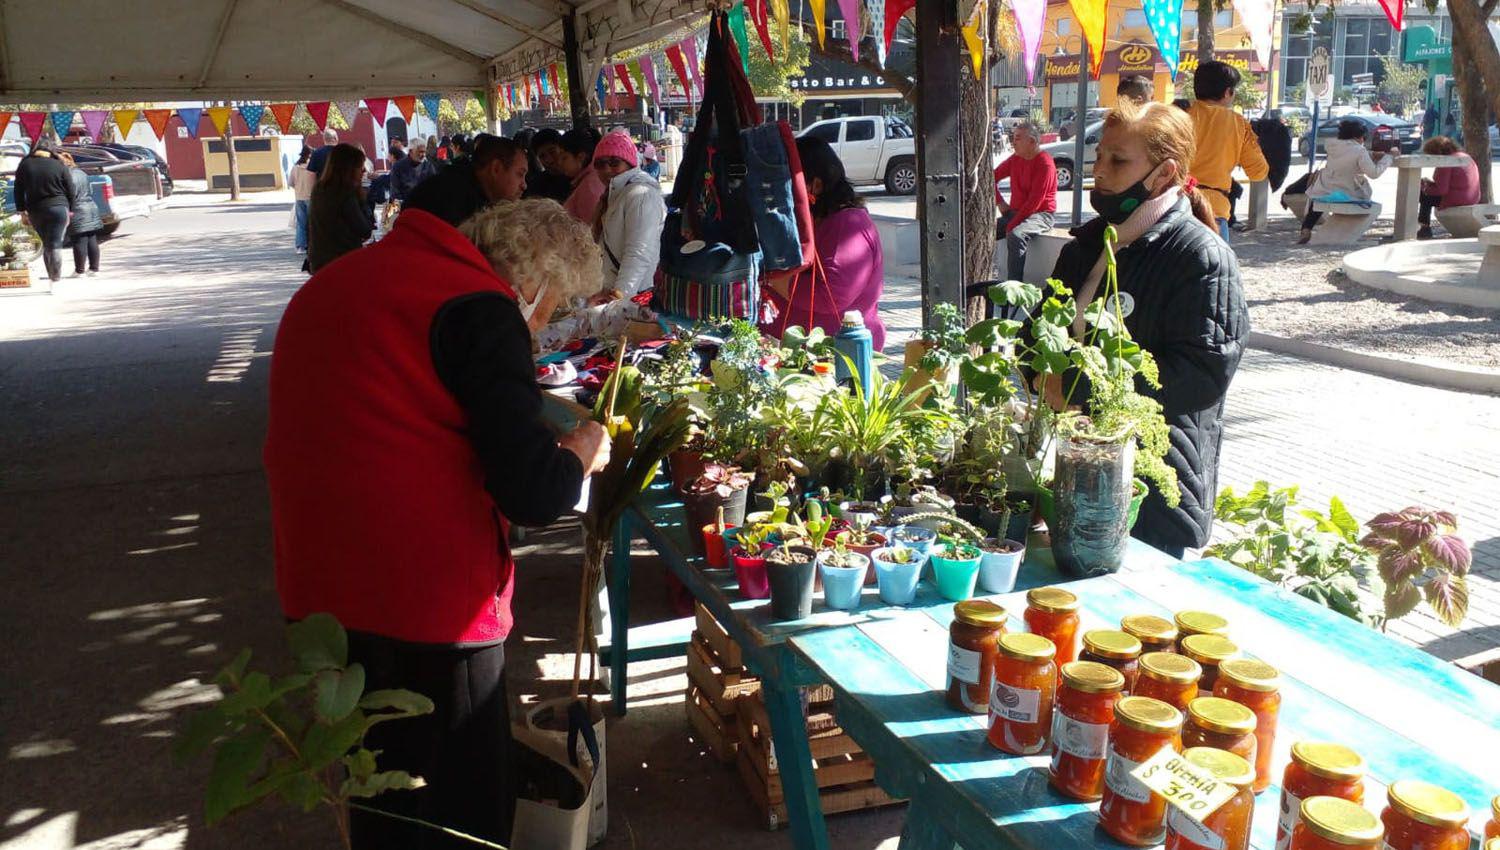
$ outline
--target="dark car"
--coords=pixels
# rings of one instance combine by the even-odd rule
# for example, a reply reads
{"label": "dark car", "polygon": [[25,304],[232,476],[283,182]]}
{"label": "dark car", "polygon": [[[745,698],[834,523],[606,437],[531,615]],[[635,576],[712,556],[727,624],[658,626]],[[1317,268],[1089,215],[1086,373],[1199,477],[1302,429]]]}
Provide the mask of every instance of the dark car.
{"label": "dark car", "polygon": [[153,164],[160,176],[163,196],[171,195],[173,191],[173,183],[167,162],[158,152],[149,147],[116,143],[98,143],[94,146],[118,153],[131,155]]}
{"label": "dark car", "polygon": [[[1378,113],[1355,113],[1347,115],[1320,120],[1317,134],[1318,138],[1317,151],[1324,154],[1326,142],[1337,137],[1338,125],[1341,121],[1351,119],[1361,121],[1366,127],[1366,146],[1372,149],[1388,150],[1399,144],[1401,154],[1415,153],[1421,146],[1423,141],[1420,125],[1396,116]],[[1310,155],[1312,135],[1310,131],[1299,140],[1298,151],[1305,157]]]}

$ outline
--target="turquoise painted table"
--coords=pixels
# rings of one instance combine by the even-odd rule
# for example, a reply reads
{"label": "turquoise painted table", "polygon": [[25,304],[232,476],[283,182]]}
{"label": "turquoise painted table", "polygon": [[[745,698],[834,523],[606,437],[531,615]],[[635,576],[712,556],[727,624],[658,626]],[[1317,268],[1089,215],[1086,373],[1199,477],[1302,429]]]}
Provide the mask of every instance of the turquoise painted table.
{"label": "turquoise painted table", "polygon": [[[1245,653],[1274,665],[1282,672],[1284,700],[1277,733],[1274,775],[1279,779],[1296,740],[1336,741],[1357,749],[1369,763],[1365,803],[1377,812],[1384,804],[1386,783],[1414,777],[1447,787],[1465,797],[1474,813],[1472,831],[1481,833],[1491,797],[1500,791],[1500,688],[1222,562],[1208,560],[1075,582],[1067,586],[1081,597],[1083,628],[1116,627],[1122,615],[1138,613],[1165,615],[1184,609],[1211,610],[1229,618],[1232,637]],[[920,610],[870,611],[848,627],[793,634],[788,643],[798,660],[835,689],[839,722],[876,761],[878,781],[889,794],[912,799],[900,845],[905,850],[938,848],[1050,850],[1093,847],[1124,848],[1097,828],[1097,804],[1074,803],[1049,789],[1046,758],[1009,756],[988,745],[986,718],[956,713],[945,704],[947,630],[952,606],[935,606]],[[1251,845],[1257,849],[1274,847],[1281,788],[1275,784],[1257,798]],[[1024,593],[991,597],[1011,613],[1010,629],[1021,631]]]}

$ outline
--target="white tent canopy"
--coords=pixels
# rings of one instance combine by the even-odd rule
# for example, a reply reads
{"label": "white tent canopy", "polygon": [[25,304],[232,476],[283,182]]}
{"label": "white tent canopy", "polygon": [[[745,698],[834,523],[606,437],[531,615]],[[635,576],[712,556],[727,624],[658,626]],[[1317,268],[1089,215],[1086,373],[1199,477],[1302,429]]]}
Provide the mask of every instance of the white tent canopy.
{"label": "white tent canopy", "polygon": [[485,89],[525,72],[563,60],[563,24],[569,14],[576,15],[580,59],[589,79],[607,56],[675,33],[706,12],[708,0],[517,0],[135,0],[0,0],[0,103],[57,103],[191,100],[304,99],[399,95],[430,91]]}

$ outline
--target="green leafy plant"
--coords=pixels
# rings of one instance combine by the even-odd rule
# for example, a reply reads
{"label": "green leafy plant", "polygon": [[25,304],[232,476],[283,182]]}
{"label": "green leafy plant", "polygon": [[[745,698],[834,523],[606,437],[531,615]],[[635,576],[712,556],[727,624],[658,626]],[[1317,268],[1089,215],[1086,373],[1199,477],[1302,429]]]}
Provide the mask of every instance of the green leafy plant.
{"label": "green leafy plant", "polygon": [[931,374],[936,374],[958,364],[968,352],[968,345],[965,338],[965,322],[959,310],[954,304],[941,303],[932,308],[931,324],[922,330],[921,337],[925,350],[919,365],[920,369]]}
{"label": "green leafy plant", "polygon": [[1365,524],[1369,531],[1359,542],[1376,556],[1379,573],[1385,583],[1384,602],[1386,620],[1397,619],[1413,611],[1424,597],[1441,622],[1453,628],[1460,626],[1468,610],[1469,596],[1466,578],[1472,559],[1468,545],[1457,533],[1458,518],[1452,513],[1412,506],[1398,511],[1378,514]]}
{"label": "green leafy plant", "polygon": [[[217,703],[190,716],[173,750],[178,759],[190,759],[212,750],[213,764],[205,794],[205,819],[209,825],[273,796],[306,812],[325,806],[336,820],[344,846],[350,845],[346,807],[409,820],[356,802],[388,791],[419,788],[423,780],[404,771],[379,769],[377,752],[364,746],[365,735],[377,724],[431,713],[435,707],[428,697],[406,690],[367,690],[364,667],[348,661],[348,635],[334,616],[319,613],[287,626],[287,638],[297,672],[278,677],[249,667],[252,651],[245,649],[213,679],[226,695]],[[414,822],[491,847],[499,847],[430,823]]]}
{"label": "green leafy plant", "polygon": [[912,563],[917,557],[916,550],[898,543],[895,543],[885,550],[883,559],[888,563],[905,564]]}
{"label": "green leafy plant", "polygon": [[780,361],[788,368],[800,371],[810,370],[814,362],[831,355],[833,351],[831,340],[822,327],[814,327],[809,331],[797,325],[791,325],[784,330],[781,340]]}
{"label": "green leafy plant", "polygon": [[870,475],[889,471],[907,448],[920,443],[928,429],[938,429],[951,427],[952,415],[942,409],[923,405],[924,390],[907,391],[905,380],[890,380],[877,372],[872,375],[871,392],[867,397],[858,381],[850,391],[842,389],[827,393],[822,399],[825,435],[831,458],[839,458],[850,466],[855,477],[849,489],[857,498],[865,498]]}
{"label": "green leafy plant", "polygon": [[752,555],[759,552],[763,543],[767,541],[773,532],[772,528],[765,526],[755,526],[736,530],[734,537],[736,543],[748,554]]}

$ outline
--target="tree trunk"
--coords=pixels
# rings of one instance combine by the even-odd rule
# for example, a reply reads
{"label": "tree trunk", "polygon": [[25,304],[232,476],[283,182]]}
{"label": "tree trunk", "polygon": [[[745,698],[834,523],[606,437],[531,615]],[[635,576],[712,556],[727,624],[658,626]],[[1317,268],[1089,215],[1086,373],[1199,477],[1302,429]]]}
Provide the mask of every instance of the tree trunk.
{"label": "tree trunk", "polygon": [[[1481,4],[1475,0],[1447,0],[1447,5],[1454,28],[1454,64],[1456,77],[1461,65],[1476,72],[1490,110],[1500,113],[1500,49],[1490,35],[1486,22],[1488,15],[1496,7],[1491,3]],[[1461,64],[1459,57],[1460,44],[1468,58]]]}
{"label": "tree trunk", "polygon": [[[222,136],[222,140],[225,146],[230,184],[230,200],[235,201],[240,200],[240,183],[239,168],[236,151],[233,142],[233,121],[231,115],[231,120],[227,121]],[[250,128],[251,134],[254,135],[254,128]],[[229,105],[229,101],[225,101],[223,105]]]}
{"label": "tree trunk", "polygon": [[1464,147],[1479,168],[1481,203],[1491,203],[1493,195],[1488,129],[1485,119],[1489,110],[1485,95],[1485,85],[1472,62],[1468,42],[1455,38],[1453,45],[1453,66],[1461,113],[1462,130],[1465,141]]}
{"label": "tree trunk", "polygon": [[[990,279],[993,273],[994,233],[996,214],[990,125],[992,106],[985,81],[976,80],[965,56],[960,93],[963,122],[961,128],[964,157],[964,244],[966,248],[964,280],[968,283]],[[970,320],[977,318],[983,319],[983,300],[976,299],[967,305]]]}
{"label": "tree trunk", "polygon": [[1196,54],[1200,64],[1214,59],[1215,36],[1214,19],[1216,9],[1215,0],[1198,0],[1197,13],[1197,27],[1196,31],[1197,45]]}

